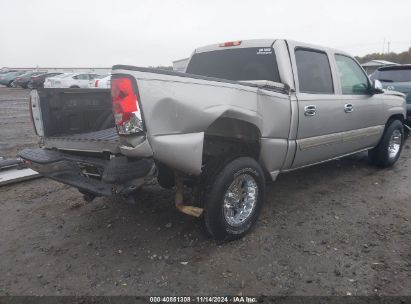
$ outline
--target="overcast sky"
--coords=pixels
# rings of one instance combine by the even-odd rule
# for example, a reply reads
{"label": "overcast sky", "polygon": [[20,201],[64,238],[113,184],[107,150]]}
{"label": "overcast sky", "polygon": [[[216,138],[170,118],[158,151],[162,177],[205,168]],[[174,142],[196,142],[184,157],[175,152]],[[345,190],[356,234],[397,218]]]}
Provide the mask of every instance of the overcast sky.
{"label": "overcast sky", "polygon": [[141,66],[158,65],[170,65],[173,60],[188,57],[195,47],[227,41],[260,38],[286,38],[338,48],[356,55],[363,55],[370,52],[382,52],[384,39],[391,42],[390,49],[397,52],[407,50],[411,45],[410,20],[411,0],[341,0],[337,1],[325,0],[252,1],[248,0],[150,0],[72,0],[68,1],[36,0],[26,0],[12,1],[0,0],[0,67],[47,66],[108,67],[114,64],[128,64]]}

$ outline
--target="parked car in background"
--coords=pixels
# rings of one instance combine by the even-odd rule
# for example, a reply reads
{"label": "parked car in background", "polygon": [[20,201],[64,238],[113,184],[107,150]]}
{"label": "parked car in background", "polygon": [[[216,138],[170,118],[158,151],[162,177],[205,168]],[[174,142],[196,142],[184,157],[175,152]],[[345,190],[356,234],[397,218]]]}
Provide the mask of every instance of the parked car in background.
{"label": "parked car in background", "polygon": [[102,75],[102,76],[93,80],[90,80],[89,85],[90,88],[110,88],[111,80],[111,75]]}
{"label": "parked car in background", "polygon": [[15,72],[18,70],[2,70],[4,71],[0,71],[0,75],[3,75],[11,72]]}
{"label": "parked car in background", "polygon": [[43,75],[41,74],[47,73],[43,71],[39,72],[34,71],[30,71],[16,77],[12,84],[12,86],[17,87],[27,88],[32,76]]}
{"label": "parked car in background", "polygon": [[380,67],[370,76],[371,80],[379,80],[383,86],[384,89],[391,91],[396,91],[404,93],[406,96],[408,122],[411,118],[411,64],[407,64],[405,65],[400,65]]}
{"label": "parked car in background", "polygon": [[0,76],[0,84],[4,85],[8,87],[11,87],[13,82],[15,79],[17,77],[27,72],[25,71],[14,71],[16,72],[11,72],[1,75]]}
{"label": "parked car in background", "polygon": [[48,88],[59,87],[63,78],[72,76],[75,73],[62,73],[62,74],[51,77],[46,78],[44,84],[43,83],[44,88]]}
{"label": "parked car in background", "polygon": [[47,73],[39,75],[33,75],[30,80],[27,86],[32,89],[35,88],[40,88],[44,86],[44,83],[47,78],[52,77],[63,74],[64,73],[58,72],[55,72],[51,73]]}
{"label": "parked car in background", "polygon": [[49,87],[60,88],[88,88],[90,80],[93,80],[99,77],[101,75],[96,74],[86,73],[75,73],[68,75],[60,77],[55,77],[58,78],[54,80],[52,85]]}

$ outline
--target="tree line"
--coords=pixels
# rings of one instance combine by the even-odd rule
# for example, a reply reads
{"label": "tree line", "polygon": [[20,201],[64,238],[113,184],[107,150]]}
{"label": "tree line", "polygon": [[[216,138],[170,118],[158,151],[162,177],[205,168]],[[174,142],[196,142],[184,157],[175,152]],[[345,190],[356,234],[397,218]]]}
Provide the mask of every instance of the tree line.
{"label": "tree line", "polygon": [[385,60],[397,63],[406,64],[411,64],[411,46],[408,50],[400,53],[396,53],[392,52],[388,53],[376,53],[368,54],[362,57],[356,56],[356,59],[362,64],[372,60]]}

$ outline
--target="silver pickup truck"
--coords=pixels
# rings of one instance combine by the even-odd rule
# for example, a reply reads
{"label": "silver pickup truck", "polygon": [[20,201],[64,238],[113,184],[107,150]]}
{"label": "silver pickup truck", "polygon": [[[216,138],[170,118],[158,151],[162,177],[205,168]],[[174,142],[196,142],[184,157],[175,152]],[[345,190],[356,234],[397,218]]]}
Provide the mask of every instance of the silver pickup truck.
{"label": "silver pickup truck", "polygon": [[342,51],[288,40],[249,40],[230,42],[198,48],[192,54],[185,73],[119,65],[112,67],[111,90],[63,89],[41,89],[31,91],[30,106],[35,129],[40,138],[40,148],[23,150],[18,154],[31,168],[50,178],[78,188],[88,200],[98,196],[130,196],[147,181],[156,178],[162,187],[176,189],[175,205],[180,211],[200,218],[207,233],[218,240],[231,240],[245,235],[257,220],[264,200],[265,182],[268,178],[275,180],[279,173],[296,169],[367,150],[372,162],[381,167],[391,166],[398,160],[404,141],[404,122],[406,118],[406,105],[403,93],[384,92],[377,81],[372,83],[354,58]]}

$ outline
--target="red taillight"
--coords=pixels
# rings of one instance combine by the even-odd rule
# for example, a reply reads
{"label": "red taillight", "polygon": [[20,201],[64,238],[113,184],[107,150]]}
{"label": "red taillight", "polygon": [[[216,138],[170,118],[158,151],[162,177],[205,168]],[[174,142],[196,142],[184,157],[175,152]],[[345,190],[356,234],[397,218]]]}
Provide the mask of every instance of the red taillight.
{"label": "red taillight", "polygon": [[96,80],[95,83],[95,87],[98,87],[99,80]]}
{"label": "red taillight", "polygon": [[120,134],[128,134],[137,133],[143,131],[143,127],[141,113],[139,109],[138,102],[138,98],[133,86],[131,79],[126,77],[120,78],[113,78],[112,82],[111,89],[113,108],[114,115],[117,128]]}
{"label": "red taillight", "polygon": [[227,42],[219,44],[219,47],[229,47],[242,45],[241,44],[242,41],[230,41],[232,42]]}

